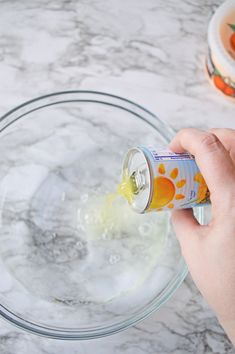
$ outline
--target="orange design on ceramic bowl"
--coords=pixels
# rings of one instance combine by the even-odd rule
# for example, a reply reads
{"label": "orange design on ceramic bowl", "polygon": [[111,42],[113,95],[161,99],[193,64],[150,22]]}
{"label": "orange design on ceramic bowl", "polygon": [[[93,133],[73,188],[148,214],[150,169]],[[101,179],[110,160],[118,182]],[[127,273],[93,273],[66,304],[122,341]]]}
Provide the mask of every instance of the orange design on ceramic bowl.
{"label": "orange design on ceramic bowl", "polygon": [[208,29],[208,38],[209,54],[207,58],[207,70],[210,78],[215,87],[225,95],[235,98],[235,11],[234,0],[226,0],[214,13],[210,21]]}
{"label": "orange design on ceramic bowl", "polygon": [[233,51],[235,52],[235,24],[229,24],[229,25],[233,32],[230,37],[230,44]]}

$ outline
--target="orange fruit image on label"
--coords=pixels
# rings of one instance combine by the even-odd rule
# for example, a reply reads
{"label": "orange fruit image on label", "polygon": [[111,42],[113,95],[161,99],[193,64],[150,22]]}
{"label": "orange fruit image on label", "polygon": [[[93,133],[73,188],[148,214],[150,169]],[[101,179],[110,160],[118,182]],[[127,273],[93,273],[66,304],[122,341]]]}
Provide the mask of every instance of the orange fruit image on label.
{"label": "orange fruit image on label", "polygon": [[178,176],[179,172],[178,168],[173,168],[170,172],[168,176],[166,170],[164,163],[159,163],[158,170],[159,176],[154,178],[153,187],[153,195],[151,203],[149,209],[153,209],[160,210],[161,208],[166,206],[170,209],[174,208],[173,200],[178,200],[186,198],[182,193],[176,193],[177,189],[182,188],[186,183],[186,179],[176,180]]}
{"label": "orange fruit image on label", "polygon": [[209,197],[209,193],[207,185],[201,173],[199,171],[194,177],[194,181],[200,184],[199,185],[197,196],[197,202],[200,203],[208,199]]}

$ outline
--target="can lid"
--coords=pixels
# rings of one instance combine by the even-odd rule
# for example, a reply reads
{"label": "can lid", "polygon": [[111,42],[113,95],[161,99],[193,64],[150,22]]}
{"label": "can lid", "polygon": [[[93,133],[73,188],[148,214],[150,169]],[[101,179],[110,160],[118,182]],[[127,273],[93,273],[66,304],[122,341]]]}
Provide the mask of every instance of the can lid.
{"label": "can lid", "polygon": [[133,209],[138,212],[141,213],[145,211],[148,205],[150,199],[151,191],[151,171],[149,166],[148,161],[142,149],[137,147],[129,150],[125,158],[123,165],[123,169],[133,181],[134,189],[133,193],[133,197],[130,203]]}

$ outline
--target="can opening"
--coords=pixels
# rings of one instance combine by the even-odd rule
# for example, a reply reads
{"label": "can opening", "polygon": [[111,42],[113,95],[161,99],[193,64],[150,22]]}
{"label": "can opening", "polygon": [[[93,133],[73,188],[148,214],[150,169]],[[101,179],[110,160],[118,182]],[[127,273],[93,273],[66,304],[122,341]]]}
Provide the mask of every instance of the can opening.
{"label": "can opening", "polygon": [[144,212],[148,204],[151,190],[150,185],[150,171],[147,160],[143,150],[140,148],[133,148],[128,151],[123,164],[122,177],[122,181],[125,181],[125,184],[122,184],[122,194],[128,201],[134,210],[140,213]]}
{"label": "can opening", "polygon": [[136,195],[142,190],[145,188],[146,184],[146,180],[145,173],[146,175],[145,171],[144,171],[137,170],[133,172],[131,176],[130,176],[133,193]]}

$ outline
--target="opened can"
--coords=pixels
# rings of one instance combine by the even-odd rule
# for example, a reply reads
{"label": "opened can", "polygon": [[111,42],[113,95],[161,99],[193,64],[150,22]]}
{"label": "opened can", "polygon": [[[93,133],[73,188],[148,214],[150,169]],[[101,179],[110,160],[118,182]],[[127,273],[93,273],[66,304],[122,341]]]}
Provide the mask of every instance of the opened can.
{"label": "opened can", "polygon": [[128,200],[134,210],[140,213],[154,211],[191,208],[204,205],[210,202],[210,194],[205,181],[195,161],[194,156],[188,153],[175,153],[162,148],[158,149],[144,147],[140,147],[135,147],[129,150],[124,161],[123,168],[123,175],[128,176],[130,183],[128,183],[129,189],[131,185],[131,196]]}

